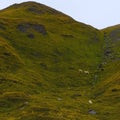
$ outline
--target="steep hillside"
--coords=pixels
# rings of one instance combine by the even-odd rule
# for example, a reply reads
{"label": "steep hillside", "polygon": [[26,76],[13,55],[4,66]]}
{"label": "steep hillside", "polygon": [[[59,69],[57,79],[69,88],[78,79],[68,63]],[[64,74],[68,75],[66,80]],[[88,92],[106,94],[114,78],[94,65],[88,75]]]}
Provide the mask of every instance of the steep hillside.
{"label": "steep hillside", "polygon": [[[100,119],[101,120],[118,120],[120,116],[118,110],[119,112],[120,104],[120,79],[120,60],[119,55],[120,57],[119,44],[119,40],[120,30],[119,32],[120,26],[118,25],[110,27],[109,27],[102,30],[101,31],[104,35],[103,54],[101,59],[101,63],[99,64],[95,73],[94,74],[93,79],[94,81],[93,86],[91,92],[91,98],[94,102],[94,105],[92,105],[92,110],[96,110],[98,113],[96,118]],[[93,113],[96,111],[92,111]]]}
{"label": "steep hillside", "polygon": [[119,39],[120,31],[120,26],[118,25],[110,27],[109,27],[102,30],[102,31],[104,34],[104,43],[105,41],[104,48],[104,55],[102,62],[100,66],[103,70],[103,72],[99,74],[100,80],[96,85],[93,93],[93,97],[96,101],[96,107],[94,108],[98,109],[98,110],[102,116],[99,116],[101,120],[102,119],[108,120],[109,119],[118,120],[120,116],[118,111],[120,110],[120,74],[120,51],[119,47],[120,43]]}
{"label": "steep hillside", "polygon": [[[111,48],[108,47],[113,44],[108,40],[111,38],[106,31],[108,30],[99,31],[91,26],[81,23],[77,22],[70,17],[60,12],[41,4],[33,2],[24,2],[26,3],[16,4],[11,6],[5,9],[0,11],[0,83],[0,119],[3,120],[63,120],[109,120],[116,120],[120,117],[118,112],[119,108],[119,83],[119,68],[116,68],[116,65],[119,65],[119,61],[116,56],[116,62],[113,61],[113,57],[115,54],[111,53]],[[113,101],[109,100],[112,95],[113,97]],[[90,103],[91,98],[94,104]],[[109,104],[112,104],[110,108]]]}

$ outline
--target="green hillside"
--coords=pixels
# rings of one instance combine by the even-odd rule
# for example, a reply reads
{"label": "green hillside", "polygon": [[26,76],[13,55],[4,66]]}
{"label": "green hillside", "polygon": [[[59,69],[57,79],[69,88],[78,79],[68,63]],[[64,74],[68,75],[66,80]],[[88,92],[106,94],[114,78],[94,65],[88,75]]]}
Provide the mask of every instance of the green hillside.
{"label": "green hillside", "polygon": [[119,83],[120,74],[119,65],[120,67],[119,52],[119,26],[115,27],[107,28],[101,31],[94,28],[93,27],[76,21],[70,17],[60,12],[41,4],[33,2],[27,2],[19,4],[15,4],[5,9],[0,11],[0,120],[118,120],[120,116],[119,114],[120,102],[120,81]]}

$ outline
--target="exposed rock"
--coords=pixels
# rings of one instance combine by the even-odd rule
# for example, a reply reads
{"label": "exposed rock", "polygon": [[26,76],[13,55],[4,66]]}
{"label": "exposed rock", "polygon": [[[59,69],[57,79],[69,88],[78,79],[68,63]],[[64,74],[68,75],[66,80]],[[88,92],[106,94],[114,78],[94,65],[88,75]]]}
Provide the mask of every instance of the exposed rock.
{"label": "exposed rock", "polygon": [[102,63],[98,65],[98,68],[101,69],[103,68],[103,64]]}
{"label": "exposed rock", "polygon": [[91,109],[91,110],[88,111],[89,114],[95,115],[96,113],[96,111]]}
{"label": "exposed rock", "polygon": [[112,50],[108,49],[105,51],[105,55],[108,56],[112,53]]}
{"label": "exposed rock", "polygon": [[25,33],[26,32],[28,32],[28,30],[32,29],[44,35],[47,34],[46,30],[44,26],[45,25],[37,24],[23,23],[24,24],[19,24],[17,27],[18,30]]}
{"label": "exposed rock", "polygon": [[29,24],[19,24],[17,27],[18,30],[22,32],[26,32],[30,27]]}
{"label": "exposed rock", "polygon": [[38,32],[43,34],[44,36],[46,34],[46,30],[44,26],[44,25],[35,24],[30,26],[32,27],[32,28]]}
{"label": "exposed rock", "polygon": [[111,39],[113,42],[120,41],[119,37],[120,31],[120,29],[115,29],[117,30],[113,30],[109,35]]}

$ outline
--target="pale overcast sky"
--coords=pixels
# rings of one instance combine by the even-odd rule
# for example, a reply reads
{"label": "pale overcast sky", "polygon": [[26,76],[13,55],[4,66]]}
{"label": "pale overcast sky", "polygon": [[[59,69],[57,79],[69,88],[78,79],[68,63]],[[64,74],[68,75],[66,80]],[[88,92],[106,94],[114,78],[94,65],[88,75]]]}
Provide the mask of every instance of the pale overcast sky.
{"label": "pale overcast sky", "polygon": [[[120,24],[120,13],[119,15],[120,9],[120,0],[32,0],[35,1],[45,4],[54,8],[65,13],[66,14],[72,17],[76,20],[84,23],[89,24],[95,27],[100,29],[103,28],[117,24]],[[29,0],[4,0],[0,1],[0,9],[2,9],[12,4],[16,3],[20,3]]]}

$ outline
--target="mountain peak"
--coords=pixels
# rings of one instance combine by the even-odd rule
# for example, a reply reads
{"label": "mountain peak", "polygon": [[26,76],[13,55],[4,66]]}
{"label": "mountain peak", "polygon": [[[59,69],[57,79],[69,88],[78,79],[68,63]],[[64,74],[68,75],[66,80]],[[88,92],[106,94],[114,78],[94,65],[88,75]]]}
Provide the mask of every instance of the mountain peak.
{"label": "mountain peak", "polygon": [[47,14],[45,13],[50,14],[64,14],[54,9],[40,3],[35,2],[31,1],[27,1],[29,2],[25,2],[18,4],[14,4],[8,7],[7,9],[23,9],[27,11],[28,12],[30,12],[34,14]]}
{"label": "mountain peak", "polygon": [[30,7],[35,6],[33,7],[37,6],[35,7],[41,7],[46,6],[42,4],[37,2],[31,1],[27,1],[29,2],[25,2],[17,4],[12,5],[12,6],[21,7]]}

